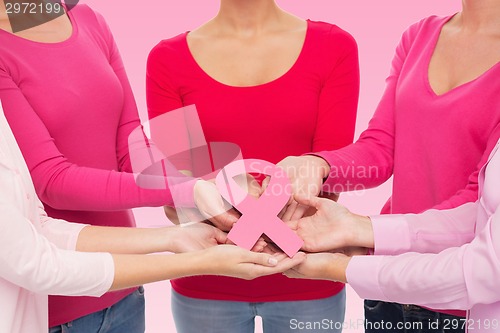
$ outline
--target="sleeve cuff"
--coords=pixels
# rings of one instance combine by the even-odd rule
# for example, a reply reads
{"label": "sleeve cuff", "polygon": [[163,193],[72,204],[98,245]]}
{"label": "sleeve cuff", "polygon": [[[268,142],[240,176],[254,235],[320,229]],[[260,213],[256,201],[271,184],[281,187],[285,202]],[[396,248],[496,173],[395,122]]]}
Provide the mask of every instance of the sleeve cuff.
{"label": "sleeve cuff", "polygon": [[108,292],[111,288],[114,281],[115,273],[115,266],[114,261],[112,255],[108,253],[104,253],[105,257],[104,262],[105,279],[102,285],[102,289],[100,290],[98,295],[99,297]]}
{"label": "sleeve cuff", "polygon": [[351,259],[346,271],[347,282],[356,292],[362,299],[383,300],[387,300],[381,289],[378,278],[383,257],[371,256],[356,256]]}
{"label": "sleeve cuff", "polygon": [[194,197],[194,187],[199,178],[193,178],[193,179],[171,186],[170,190],[174,207],[183,207],[192,208],[196,207]]}
{"label": "sleeve cuff", "polygon": [[372,223],[374,235],[374,242],[375,246],[374,253],[376,255],[394,255],[404,253],[410,250],[411,241],[409,229],[407,223],[404,222],[401,215],[380,215],[376,216],[370,216]]}
{"label": "sleeve cuff", "polygon": [[47,218],[47,221],[43,225],[42,234],[48,239],[59,248],[74,251],[76,247],[79,235],[82,229],[88,226],[88,224],[84,224],[68,222],[62,220],[56,219]]}

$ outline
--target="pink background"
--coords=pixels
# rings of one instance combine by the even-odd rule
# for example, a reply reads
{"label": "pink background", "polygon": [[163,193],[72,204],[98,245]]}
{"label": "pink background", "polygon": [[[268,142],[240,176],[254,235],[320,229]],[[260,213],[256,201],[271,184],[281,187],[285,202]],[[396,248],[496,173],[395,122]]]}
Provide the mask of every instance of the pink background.
{"label": "pink background", "polygon": [[[360,53],[361,75],[361,84],[360,105],[357,124],[357,136],[365,129],[384,88],[384,79],[387,74],[394,49],[403,31],[411,24],[428,15],[448,15],[460,10],[460,0],[450,1],[422,0],[417,1],[383,0],[376,1],[366,0],[333,1],[327,0],[290,1],[280,0],[279,4],[285,9],[301,17],[335,23],[352,34],[358,42]],[[145,66],[148,53],[153,46],[161,40],[195,28],[216,14],[219,1],[194,0],[170,1],[150,0],[145,2],[137,1],[108,1],[86,0],[85,2],[104,15],[110,25],[122,54],[137,101],[142,118],[146,119],[145,96]],[[147,333],[168,332],[175,332],[169,301],[170,293],[170,282],[161,282],[147,286]],[[390,194],[390,181],[377,189],[343,195],[340,201],[356,212],[366,214],[376,214]],[[166,222],[161,209],[144,208],[135,211],[139,226],[159,225]],[[356,323],[362,317],[362,302],[352,290],[348,289],[348,302],[346,316],[346,323]],[[363,332],[362,327],[347,327],[343,332]]]}

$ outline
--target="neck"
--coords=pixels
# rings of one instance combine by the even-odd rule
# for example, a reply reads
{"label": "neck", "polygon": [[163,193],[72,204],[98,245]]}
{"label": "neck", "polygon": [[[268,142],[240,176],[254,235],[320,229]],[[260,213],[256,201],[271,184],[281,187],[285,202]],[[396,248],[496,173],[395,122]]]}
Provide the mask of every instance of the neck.
{"label": "neck", "polygon": [[493,32],[496,34],[500,34],[500,1],[496,0],[463,0],[463,9],[460,15],[460,21],[463,28],[468,30],[477,31]]}
{"label": "neck", "polygon": [[6,12],[6,9],[4,0],[0,0],[0,20],[7,19],[8,19],[8,16]]}
{"label": "neck", "polygon": [[273,27],[285,13],[277,5],[274,0],[221,0],[220,10],[214,20],[215,22],[239,34],[254,35]]}

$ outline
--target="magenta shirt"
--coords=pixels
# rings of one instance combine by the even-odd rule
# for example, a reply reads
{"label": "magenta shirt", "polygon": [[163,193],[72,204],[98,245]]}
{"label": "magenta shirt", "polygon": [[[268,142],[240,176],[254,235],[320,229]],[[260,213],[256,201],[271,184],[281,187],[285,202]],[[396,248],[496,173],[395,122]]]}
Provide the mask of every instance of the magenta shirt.
{"label": "magenta shirt", "polygon": [[[173,203],[168,190],[145,190],[136,186],[128,152],[128,134],[140,124],[137,109],[124,67],[111,33],[103,18],[85,5],[78,5],[68,13],[74,27],[71,37],[65,41],[52,44],[33,42],[0,30],[0,94],[5,114],[29,168],[38,195],[42,201],[49,216],[76,222],[109,226],[135,226],[131,208],[141,206],[160,206]],[[99,299],[89,298],[50,297],[49,308],[50,326],[63,323],[110,306],[129,294],[131,290],[107,293]],[[186,196],[192,196],[192,192],[186,191]]]}
{"label": "magenta shirt", "polygon": [[[381,213],[419,213],[430,208],[449,209],[478,199],[478,173],[486,161],[500,134],[500,64],[496,65],[476,79],[461,85],[439,96],[432,90],[428,78],[428,67],[442,27],[451,17],[444,18],[433,16],[412,25],[403,35],[393,60],[385,92],[367,130],[363,132],[356,143],[340,150],[318,153],[332,165],[330,175],[324,186],[325,191],[336,192],[358,189],[360,184],[366,188],[378,186],[394,175],[392,196],[383,208]],[[443,311],[462,316],[463,312]]]}
{"label": "magenta shirt", "polygon": [[477,199],[478,187],[478,172],[485,163],[500,134],[500,65],[498,64],[476,79],[462,85],[442,95],[434,93],[428,81],[428,66],[442,27],[451,17],[444,18],[431,16],[410,27],[403,35],[393,60],[385,92],[371,121],[356,143],[340,150],[320,153],[332,166],[330,176],[325,184],[325,190],[352,190],[357,183],[368,188],[378,186],[394,175],[392,197],[383,209],[382,213],[418,213],[430,208],[452,208]]}

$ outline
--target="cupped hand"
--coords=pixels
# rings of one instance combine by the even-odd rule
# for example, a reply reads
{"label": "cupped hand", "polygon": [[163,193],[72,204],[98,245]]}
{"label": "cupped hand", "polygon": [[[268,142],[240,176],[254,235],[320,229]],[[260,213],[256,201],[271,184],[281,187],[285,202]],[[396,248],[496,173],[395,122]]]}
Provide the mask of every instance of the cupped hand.
{"label": "cupped hand", "polygon": [[204,223],[194,223],[190,224],[186,224],[179,226],[172,227],[174,232],[172,239],[171,252],[178,253],[189,252],[206,249],[221,244],[225,244],[227,241],[227,235],[219,229]]}
{"label": "cupped hand", "polygon": [[208,220],[218,228],[223,231],[229,231],[239,218],[240,214],[228,203],[221,196],[214,182],[210,181],[200,180],[194,185],[195,204],[204,219]]}
{"label": "cupped hand", "polygon": [[239,278],[250,280],[255,278],[284,272],[303,262],[306,256],[304,253],[300,252],[291,258],[282,253],[275,254],[259,253],[249,251],[233,245],[222,245],[205,250],[205,259],[208,269],[207,274],[213,274]]}
{"label": "cupped hand", "polygon": [[[194,188],[195,204],[203,219],[207,220],[220,229],[228,232],[237,221],[241,215],[238,211],[231,206],[228,202],[223,199],[218,190],[214,180],[208,181],[201,180],[196,183]],[[251,196],[258,198],[262,193],[262,189],[261,187],[254,177],[249,174],[242,175],[239,175],[234,178],[236,183],[246,192]],[[194,215],[191,215],[195,218],[201,218]],[[188,210],[187,213],[194,214]]]}

